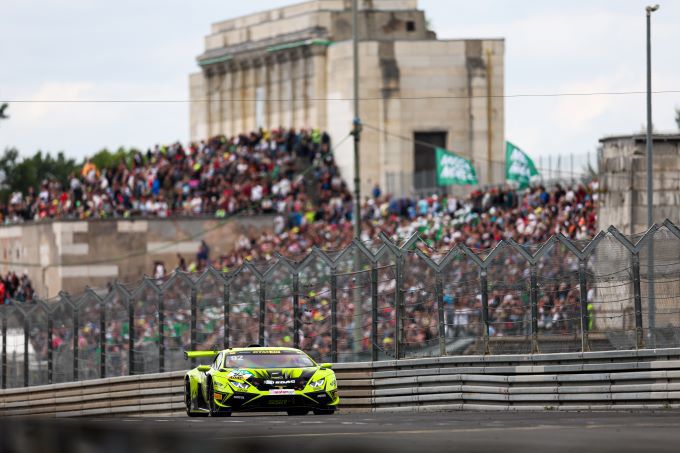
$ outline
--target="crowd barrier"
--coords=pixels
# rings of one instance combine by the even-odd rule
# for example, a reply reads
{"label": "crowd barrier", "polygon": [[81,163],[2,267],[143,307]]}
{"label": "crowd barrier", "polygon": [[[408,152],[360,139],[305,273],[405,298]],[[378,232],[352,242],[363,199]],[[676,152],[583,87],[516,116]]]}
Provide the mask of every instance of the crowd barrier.
{"label": "crowd barrier", "polygon": [[[621,351],[498,356],[488,355],[447,357],[336,364],[335,368],[342,400],[341,412],[375,412],[465,410],[609,410],[672,409],[680,407],[680,348]],[[119,377],[6,390],[0,391],[0,416],[46,416],[53,417],[102,416],[184,416],[182,372],[164,373]]]}
{"label": "crowd barrier", "polygon": [[185,367],[181,351],[220,348],[253,343],[297,347],[308,352],[319,362],[355,362],[455,355],[553,353],[680,347],[680,229],[668,220],[642,235],[625,236],[613,227],[588,241],[574,241],[559,234],[540,245],[521,245],[511,240],[501,242],[492,250],[473,250],[461,243],[450,250],[435,250],[417,233],[401,246],[383,235],[372,243],[356,241],[340,251],[315,250],[295,261],[279,255],[269,263],[246,263],[239,268],[187,273],[177,271],[161,279],[146,278],[134,285],[114,283],[108,291],[88,290],[80,296],[64,294],[53,300],[0,304],[0,388],[5,389],[141,374],[179,371]]}

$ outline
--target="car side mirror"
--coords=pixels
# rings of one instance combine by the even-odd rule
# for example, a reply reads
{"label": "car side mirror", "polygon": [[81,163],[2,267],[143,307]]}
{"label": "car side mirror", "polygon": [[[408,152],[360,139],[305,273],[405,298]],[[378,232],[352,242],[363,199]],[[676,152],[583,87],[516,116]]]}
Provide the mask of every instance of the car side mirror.
{"label": "car side mirror", "polygon": [[320,365],[320,369],[330,369],[332,368],[332,364],[330,363],[323,363],[321,364]]}
{"label": "car side mirror", "polygon": [[211,366],[209,365],[199,365],[197,368],[199,372],[206,372],[210,370],[211,368]]}

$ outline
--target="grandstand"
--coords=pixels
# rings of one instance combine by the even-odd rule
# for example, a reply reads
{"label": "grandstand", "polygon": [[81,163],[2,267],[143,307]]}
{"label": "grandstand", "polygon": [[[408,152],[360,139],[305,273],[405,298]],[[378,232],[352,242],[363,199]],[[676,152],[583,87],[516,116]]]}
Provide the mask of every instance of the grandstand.
{"label": "grandstand", "polygon": [[[314,246],[333,254],[352,243],[352,198],[336,164],[328,134],[318,130],[283,129],[246,133],[231,137],[221,136],[185,146],[177,143],[135,153],[107,168],[97,168],[89,159],[69,181],[45,181],[36,193],[14,194],[4,211],[5,223],[71,219],[171,219],[204,216],[219,218],[272,214],[272,234],[257,233],[230,238],[235,245],[230,253],[211,257],[209,243],[203,242],[195,257],[178,257],[178,271],[200,272],[210,265],[228,274],[248,262],[261,267],[280,254],[292,260],[301,260]],[[595,235],[597,194],[589,183],[568,187],[534,187],[521,191],[502,186],[473,190],[467,198],[456,198],[444,191],[419,198],[394,198],[377,186],[362,202],[362,241],[370,247],[381,232],[398,244],[417,232],[422,240],[418,246],[431,256],[440,256],[460,243],[483,255],[501,240],[512,240],[524,245],[540,244],[558,232],[574,240],[585,240]],[[343,265],[347,272],[338,276],[338,352],[342,361],[366,356],[371,348],[369,276],[354,257]],[[529,326],[527,318],[528,300],[525,267],[518,256],[507,255],[499,261],[499,275],[489,295],[490,336],[518,339],[506,349],[526,348]],[[480,337],[482,321],[476,269],[471,262],[458,262],[444,283],[445,334],[458,353],[480,347],[472,339]],[[572,338],[578,331],[579,294],[572,257],[565,254],[554,257],[544,270],[550,284],[542,289],[539,305],[539,327],[541,331]],[[439,336],[432,276],[425,267],[409,259],[404,282],[404,343],[415,354],[433,347]],[[302,318],[300,345],[319,359],[327,359],[330,351],[330,282],[308,274],[301,276]],[[228,325],[233,344],[258,342],[258,326],[254,321],[259,282],[251,276],[234,280],[234,311]],[[164,293],[166,338],[162,340],[170,357],[190,344],[188,323],[191,316],[186,286],[169,286]],[[286,281],[267,290],[267,341],[272,344],[292,344],[292,304]],[[124,358],[130,331],[127,314],[115,294],[108,307],[107,356],[120,358],[106,364],[107,375],[126,374],[128,364]],[[387,263],[380,269],[378,331],[384,355],[390,357],[396,329],[394,264]],[[82,378],[96,368],[96,352],[100,346],[99,309],[83,310],[78,343]],[[198,322],[202,347],[212,347],[226,331],[219,314],[220,289],[211,289],[201,295],[216,308]],[[152,348],[158,333],[157,316],[152,314],[136,319],[134,336],[141,351]],[[64,327],[53,332],[53,343],[68,348],[73,330]],[[167,270],[150,269],[159,285],[174,273],[170,266]],[[153,370],[157,354],[150,353],[135,367]],[[10,292],[6,302],[16,304],[22,302]],[[323,273],[319,262],[311,272]]]}

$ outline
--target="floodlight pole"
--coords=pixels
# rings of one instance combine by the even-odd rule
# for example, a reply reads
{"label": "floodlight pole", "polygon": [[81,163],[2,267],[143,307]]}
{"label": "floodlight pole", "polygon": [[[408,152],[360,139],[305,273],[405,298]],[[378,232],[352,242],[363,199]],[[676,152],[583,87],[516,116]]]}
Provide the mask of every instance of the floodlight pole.
{"label": "floodlight pole", "polygon": [[[647,218],[648,228],[651,228],[654,222],[653,213],[653,141],[652,104],[651,81],[651,13],[659,9],[659,5],[646,6],[646,32],[647,86],[647,118],[646,141],[647,167]],[[655,338],[654,334],[655,324],[655,309],[654,276],[653,237],[649,239],[648,252],[647,280],[648,296],[648,347],[655,348]]]}
{"label": "floodlight pole", "polygon": [[354,137],[354,236],[359,239],[361,235],[361,209],[360,186],[360,172],[359,147],[361,128],[361,122],[359,118],[359,69],[358,46],[358,0],[352,0],[352,29],[353,33],[352,37],[353,43],[353,94],[354,112],[353,129],[352,134]]}

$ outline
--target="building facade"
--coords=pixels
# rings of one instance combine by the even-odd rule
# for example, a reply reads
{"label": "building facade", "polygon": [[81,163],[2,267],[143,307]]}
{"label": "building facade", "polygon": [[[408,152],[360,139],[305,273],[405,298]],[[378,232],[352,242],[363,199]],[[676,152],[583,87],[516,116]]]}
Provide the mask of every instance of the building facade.
{"label": "building facade", "polygon": [[[399,196],[434,188],[435,152],[428,144],[444,147],[473,160],[480,183],[501,183],[504,176],[504,43],[503,39],[465,40],[438,40],[427,24],[425,12],[418,9],[417,0],[359,0],[359,7],[360,117],[363,124],[360,146],[361,189],[365,195],[376,183]],[[352,13],[350,0],[316,0],[215,23],[205,41],[205,50],[197,59],[200,71],[190,76],[190,134],[193,141],[220,134],[231,135],[246,131],[284,127],[324,129],[330,133],[333,143],[337,144],[351,132],[353,117]],[[348,139],[334,149],[344,180],[354,181],[353,143]]]}
{"label": "building facade", "polygon": [[143,275],[153,275],[156,262],[162,264],[168,274],[175,269],[180,255],[185,258],[187,265],[196,262],[196,255],[202,238],[210,246],[210,258],[217,260],[222,256],[230,253],[240,235],[272,233],[272,217],[264,215],[229,219],[204,218],[129,220],[108,219],[80,221],[46,221],[0,227],[0,251],[3,257],[0,273],[14,272],[19,276],[27,274],[38,297],[44,299],[56,297],[61,290],[76,295],[82,293],[87,285],[100,290],[116,280],[125,283],[138,282]]}
{"label": "building facade", "polygon": [[[646,231],[648,227],[647,218],[647,171],[646,134],[641,134],[608,137],[600,139],[599,164],[600,192],[598,222],[600,228],[606,228],[610,225],[614,225],[624,234],[633,234]],[[653,134],[654,151],[653,174],[653,222],[661,223],[666,217],[677,224],[680,218],[680,134]]]}

